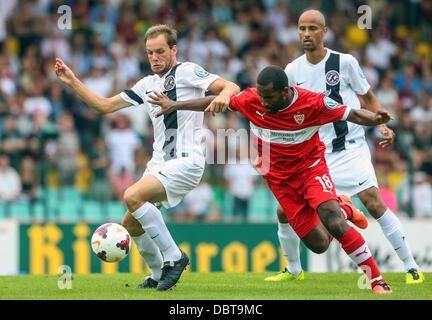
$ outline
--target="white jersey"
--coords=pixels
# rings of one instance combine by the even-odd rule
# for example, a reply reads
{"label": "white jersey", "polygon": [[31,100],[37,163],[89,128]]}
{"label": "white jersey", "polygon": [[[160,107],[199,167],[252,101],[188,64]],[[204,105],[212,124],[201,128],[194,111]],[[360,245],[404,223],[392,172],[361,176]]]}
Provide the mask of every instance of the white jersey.
{"label": "white jersey", "polygon": [[[327,52],[325,58],[316,64],[311,64],[304,54],[287,65],[285,69],[289,81],[289,85],[304,88],[319,93],[323,93],[335,100],[354,109],[361,109],[361,104],[356,94],[362,95],[366,94],[370,87],[360,67],[358,62],[352,55],[340,53],[326,48]],[[334,123],[330,123],[322,126],[319,131],[320,138],[326,144],[326,153],[335,152],[343,150],[350,149],[350,145],[354,145],[357,139],[364,139],[364,131],[363,127],[347,121],[339,121]]]}
{"label": "white jersey", "polygon": [[153,92],[163,92],[171,99],[177,101],[184,101],[204,97],[206,90],[219,76],[209,73],[197,64],[188,62],[178,64],[160,78],[158,75],[150,75],[145,77],[136,83],[130,90],[126,90],[119,95],[125,100],[136,106],[146,108],[153,125],[154,131],[154,139],[152,159],[146,167],[150,168],[158,166],[166,161],[182,157],[196,157],[201,161],[204,157],[203,153],[204,149],[203,144],[202,130],[204,113],[184,110],[178,110],[155,118],[155,114],[160,111],[160,107],[147,102],[148,96]]}

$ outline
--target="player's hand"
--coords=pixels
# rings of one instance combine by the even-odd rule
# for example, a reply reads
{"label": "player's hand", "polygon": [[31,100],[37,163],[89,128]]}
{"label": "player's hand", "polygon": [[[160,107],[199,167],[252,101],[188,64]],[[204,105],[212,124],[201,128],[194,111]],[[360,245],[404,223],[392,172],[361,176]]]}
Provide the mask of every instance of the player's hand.
{"label": "player's hand", "polygon": [[375,120],[377,123],[378,124],[384,124],[388,122],[389,121],[394,119],[392,115],[387,111],[382,109],[381,109],[377,111],[375,115]]}
{"label": "player's hand", "polygon": [[56,58],[55,68],[55,72],[58,78],[64,83],[68,85],[70,85],[75,77],[75,75],[71,69],[59,58]]}
{"label": "player's hand", "polygon": [[172,112],[176,110],[175,106],[176,102],[170,99],[166,94],[158,92],[151,92],[153,93],[147,97],[151,98],[147,101],[152,104],[157,105],[161,107],[161,109],[156,115],[155,113],[155,118],[156,118],[164,114]]}
{"label": "player's hand", "polygon": [[261,173],[260,170],[260,168],[261,158],[257,156],[253,162],[253,164],[252,164],[254,169],[259,173]]}
{"label": "player's hand", "polygon": [[205,112],[211,112],[214,117],[215,113],[224,112],[226,111],[229,105],[230,101],[230,97],[219,95],[209,104],[209,105],[205,110]]}
{"label": "player's hand", "polygon": [[385,147],[389,146],[394,143],[395,134],[392,130],[385,125],[381,125],[379,128],[379,130],[381,133],[383,137],[383,138],[379,143],[380,146]]}

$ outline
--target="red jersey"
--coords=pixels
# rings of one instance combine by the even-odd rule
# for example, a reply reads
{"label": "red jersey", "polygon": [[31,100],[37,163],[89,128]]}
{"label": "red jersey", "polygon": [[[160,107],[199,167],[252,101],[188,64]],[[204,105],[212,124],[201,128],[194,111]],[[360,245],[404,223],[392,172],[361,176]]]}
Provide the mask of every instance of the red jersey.
{"label": "red jersey", "polygon": [[319,138],[318,131],[321,126],[328,123],[346,119],[349,113],[350,108],[335,101],[323,94],[319,94],[299,87],[291,87],[295,93],[290,105],[275,114],[269,114],[261,104],[257,89],[249,88],[230,98],[230,109],[241,113],[250,120],[251,131],[254,136],[258,154],[261,159],[261,167],[264,178],[284,180],[293,174],[311,167],[324,157],[325,145]]}

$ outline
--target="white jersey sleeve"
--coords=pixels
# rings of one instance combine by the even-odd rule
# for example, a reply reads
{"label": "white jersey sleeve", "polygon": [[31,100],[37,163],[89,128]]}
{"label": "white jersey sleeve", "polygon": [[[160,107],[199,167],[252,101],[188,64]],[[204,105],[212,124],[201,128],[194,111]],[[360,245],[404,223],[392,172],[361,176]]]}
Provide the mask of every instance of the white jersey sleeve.
{"label": "white jersey sleeve", "polygon": [[370,86],[358,62],[356,58],[349,54],[345,54],[346,59],[344,59],[346,63],[346,74],[348,77],[348,83],[350,86],[357,94],[362,95],[366,94],[370,87]]}
{"label": "white jersey sleeve", "polygon": [[179,77],[176,84],[180,87],[184,87],[199,88],[206,91],[211,84],[220,77],[217,75],[210,73],[200,66],[194,63],[190,62],[184,62],[181,66],[182,77]]}
{"label": "white jersey sleeve", "polygon": [[122,92],[121,91],[120,95],[124,100],[131,103],[132,105],[137,106],[144,103],[145,102],[146,94],[146,78],[144,78],[140,80],[130,89]]}

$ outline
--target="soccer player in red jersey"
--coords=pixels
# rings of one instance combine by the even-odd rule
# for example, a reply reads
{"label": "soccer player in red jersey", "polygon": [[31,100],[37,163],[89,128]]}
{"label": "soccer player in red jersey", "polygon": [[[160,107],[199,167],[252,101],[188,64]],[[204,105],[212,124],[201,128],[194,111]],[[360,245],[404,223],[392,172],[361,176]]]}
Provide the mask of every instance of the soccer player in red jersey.
{"label": "soccer player in red jersey", "polygon": [[[321,126],[327,123],[344,120],[367,126],[376,126],[387,122],[393,118],[386,110],[379,110],[375,113],[366,110],[352,109],[348,106],[342,105],[323,94],[318,94],[302,88],[288,86],[288,79],[283,69],[275,66],[268,66],[261,71],[257,80],[257,88],[249,88],[230,98],[229,110],[240,112],[250,120],[251,131],[254,136],[260,159],[260,169],[270,188],[284,210],[291,226],[309,249],[316,253],[322,253],[326,251],[333,236],[341,244],[343,249],[349,256],[366,274],[375,293],[392,293],[391,288],[382,277],[367,245],[361,234],[347,223],[342,214],[339,200],[324,157],[325,145],[319,138],[318,131]],[[181,109],[215,112],[226,111],[209,105],[213,96],[188,101],[172,102],[163,94],[155,93],[148,102],[162,107],[158,115]],[[352,210],[345,205],[345,211]]]}

